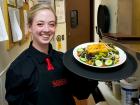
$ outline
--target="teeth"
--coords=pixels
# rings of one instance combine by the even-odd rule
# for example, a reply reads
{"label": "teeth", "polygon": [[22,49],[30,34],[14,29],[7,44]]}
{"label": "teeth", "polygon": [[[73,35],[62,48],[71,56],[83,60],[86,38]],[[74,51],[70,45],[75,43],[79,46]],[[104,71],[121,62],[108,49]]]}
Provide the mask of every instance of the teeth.
{"label": "teeth", "polygon": [[50,37],[47,35],[41,35],[44,37]]}
{"label": "teeth", "polygon": [[50,38],[48,37],[42,37],[45,38]]}
{"label": "teeth", "polygon": [[44,38],[49,38],[49,36],[43,35],[41,36]]}

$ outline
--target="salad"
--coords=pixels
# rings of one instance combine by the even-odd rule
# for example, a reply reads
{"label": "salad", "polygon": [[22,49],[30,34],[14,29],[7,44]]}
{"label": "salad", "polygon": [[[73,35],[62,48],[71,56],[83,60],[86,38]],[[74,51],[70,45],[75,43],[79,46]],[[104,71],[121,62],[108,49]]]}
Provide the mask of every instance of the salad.
{"label": "salad", "polygon": [[103,43],[102,42],[98,43],[89,45],[86,46],[88,47],[82,48],[82,47],[77,49],[77,56],[79,57],[80,61],[85,63],[91,65],[99,67],[111,66],[115,65],[119,63],[119,57],[120,59],[119,52],[119,51],[115,49],[115,46],[111,43]]}

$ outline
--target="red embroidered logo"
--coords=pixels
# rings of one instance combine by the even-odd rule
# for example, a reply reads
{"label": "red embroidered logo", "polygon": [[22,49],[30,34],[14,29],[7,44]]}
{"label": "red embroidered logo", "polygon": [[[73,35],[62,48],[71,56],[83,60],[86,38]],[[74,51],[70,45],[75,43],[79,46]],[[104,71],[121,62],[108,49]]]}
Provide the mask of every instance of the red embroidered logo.
{"label": "red embroidered logo", "polygon": [[61,80],[56,80],[52,81],[52,83],[53,87],[57,87],[62,86],[66,84],[67,84],[67,80],[65,79],[59,79]]}

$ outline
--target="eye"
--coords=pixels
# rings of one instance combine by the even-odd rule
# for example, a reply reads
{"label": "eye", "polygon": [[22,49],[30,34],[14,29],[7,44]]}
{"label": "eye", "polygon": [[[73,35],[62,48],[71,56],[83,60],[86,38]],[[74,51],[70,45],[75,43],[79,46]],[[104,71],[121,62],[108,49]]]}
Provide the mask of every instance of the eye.
{"label": "eye", "polygon": [[56,25],[54,24],[49,24],[49,26],[54,27]]}
{"label": "eye", "polygon": [[43,23],[37,23],[37,26],[41,26],[39,27],[43,26]]}
{"label": "eye", "polygon": [[50,22],[49,25],[51,27],[55,27],[56,25],[56,23],[54,22]]}

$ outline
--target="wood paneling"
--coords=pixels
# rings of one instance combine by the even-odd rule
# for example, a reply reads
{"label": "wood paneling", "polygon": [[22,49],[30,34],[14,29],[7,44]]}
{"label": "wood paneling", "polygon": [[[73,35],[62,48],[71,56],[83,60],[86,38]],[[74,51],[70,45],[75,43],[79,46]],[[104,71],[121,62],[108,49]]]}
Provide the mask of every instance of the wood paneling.
{"label": "wood paneling", "polygon": [[140,36],[140,0],[131,0],[133,1],[132,6],[133,4],[133,10],[132,8],[133,13],[132,22],[132,28],[133,26],[132,30],[132,34],[139,36]]}
{"label": "wood paneling", "polygon": [[132,1],[134,0],[118,0],[118,18],[117,25],[118,23],[117,28],[117,32],[120,33],[131,34],[132,32]]}
{"label": "wood paneling", "polygon": [[[66,0],[66,23],[67,39],[67,49],[73,48],[74,47],[82,43],[89,42],[90,40],[90,0]],[[70,20],[71,22],[70,14],[72,10],[77,10],[78,12],[78,25],[76,27],[72,28],[71,25]]]}

